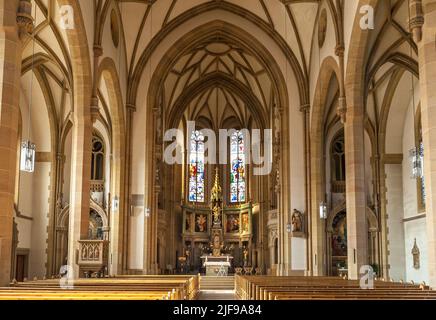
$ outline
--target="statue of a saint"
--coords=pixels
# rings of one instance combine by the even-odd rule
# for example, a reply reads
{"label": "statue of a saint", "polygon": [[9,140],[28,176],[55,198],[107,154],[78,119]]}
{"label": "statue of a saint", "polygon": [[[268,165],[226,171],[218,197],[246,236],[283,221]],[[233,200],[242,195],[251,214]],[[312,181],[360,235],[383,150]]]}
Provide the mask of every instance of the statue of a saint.
{"label": "statue of a saint", "polygon": [[292,232],[303,232],[303,228],[302,226],[303,222],[302,221],[302,213],[295,209],[294,210],[291,220],[292,226]]}
{"label": "statue of a saint", "polygon": [[248,264],[248,249],[246,248],[245,247],[243,252],[244,258],[244,266],[247,266]]}
{"label": "statue of a saint", "polygon": [[212,252],[215,257],[221,256],[221,245],[220,236],[217,234],[216,234],[213,239],[212,248]]}
{"label": "statue of a saint", "polygon": [[214,222],[216,223],[220,223],[221,222],[220,219],[220,208],[217,206],[216,205],[213,209]]}

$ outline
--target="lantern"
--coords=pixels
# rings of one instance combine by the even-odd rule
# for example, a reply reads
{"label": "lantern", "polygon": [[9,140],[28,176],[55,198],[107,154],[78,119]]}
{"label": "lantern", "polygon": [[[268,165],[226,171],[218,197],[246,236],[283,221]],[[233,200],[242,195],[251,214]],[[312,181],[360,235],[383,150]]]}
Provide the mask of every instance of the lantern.
{"label": "lantern", "polygon": [[23,141],[21,147],[21,149],[20,170],[22,171],[31,173],[34,172],[35,164],[35,159],[36,149],[35,144],[29,141]]}
{"label": "lantern", "polygon": [[422,147],[418,147],[420,148],[414,148],[409,151],[409,159],[411,166],[411,177],[415,179],[418,179],[423,177],[423,152]]}
{"label": "lantern", "polygon": [[325,202],[321,202],[319,206],[320,219],[325,219],[323,220],[327,219],[327,204]]}

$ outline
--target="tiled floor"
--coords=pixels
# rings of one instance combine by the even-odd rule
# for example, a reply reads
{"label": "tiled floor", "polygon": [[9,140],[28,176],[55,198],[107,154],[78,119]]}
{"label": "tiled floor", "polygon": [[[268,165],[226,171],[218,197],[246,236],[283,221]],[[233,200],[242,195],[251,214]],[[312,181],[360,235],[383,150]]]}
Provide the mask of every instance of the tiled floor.
{"label": "tiled floor", "polygon": [[234,291],[232,290],[201,290],[198,300],[235,300],[237,299]]}

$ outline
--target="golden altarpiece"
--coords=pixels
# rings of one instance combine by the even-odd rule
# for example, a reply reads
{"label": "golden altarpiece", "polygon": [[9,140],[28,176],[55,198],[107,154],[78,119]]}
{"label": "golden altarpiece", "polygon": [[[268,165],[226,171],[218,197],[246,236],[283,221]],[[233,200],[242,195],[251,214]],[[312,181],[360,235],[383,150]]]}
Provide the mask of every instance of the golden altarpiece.
{"label": "golden altarpiece", "polygon": [[250,265],[249,253],[252,246],[252,215],[253,207],[251,203],[235,204],[228,204],[223,201],[222,190],[220,183],[218,168],[216,168],[214,183],[211,192],[211,196],[208,204],[200,205],[191,203],[182,205],[183,219],[183,224],[182,236],[184,248],[184,255],[178,259],[182,261],[184,266],[184,271],[206,271],[205,265],[205,261],[226,261],[230,263],[229,267],[231,272],[235,267],[244,267]]}

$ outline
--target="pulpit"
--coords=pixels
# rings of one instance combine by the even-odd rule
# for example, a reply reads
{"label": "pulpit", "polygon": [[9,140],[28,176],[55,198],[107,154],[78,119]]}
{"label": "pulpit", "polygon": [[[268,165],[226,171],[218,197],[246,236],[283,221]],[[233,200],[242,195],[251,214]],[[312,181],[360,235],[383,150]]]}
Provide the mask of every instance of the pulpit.
{"label": "pulpit", "polygon": [[81,276],[90,277],[104,276],[105,273],[108,266],[108,252],[109,242],[104,240],[79,240],[79,247],[78,264],[80,267],[80,272]]}

